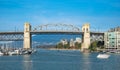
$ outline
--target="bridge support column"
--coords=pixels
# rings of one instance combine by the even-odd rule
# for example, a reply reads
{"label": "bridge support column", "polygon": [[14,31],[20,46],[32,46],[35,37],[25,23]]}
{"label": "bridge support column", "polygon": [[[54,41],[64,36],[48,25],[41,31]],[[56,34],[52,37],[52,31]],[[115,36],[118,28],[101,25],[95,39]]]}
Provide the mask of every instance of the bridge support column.
{"label": "bridge support column", "polygon": [[24,26],[24,47],[22,48],[26,49],[30,49],[31,47],[31,34],[30,33],[31,29],[31,25],[29,23],[25,23]]}
{"label": "bridge support column", "polygon": [[81,50],[84,51],[86,51],[87,49],[87,52],[90,45],[90,25],[88,24],[84,24],[82,27],[82,32],[84,32],[83,35],[83,41]]}

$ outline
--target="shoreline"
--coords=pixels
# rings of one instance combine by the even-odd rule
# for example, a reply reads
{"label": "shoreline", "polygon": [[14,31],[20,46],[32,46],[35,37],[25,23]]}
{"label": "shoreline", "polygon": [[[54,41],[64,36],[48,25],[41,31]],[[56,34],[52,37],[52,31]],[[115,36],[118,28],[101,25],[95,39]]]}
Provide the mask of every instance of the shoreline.
{"label": "shoreline", "polygon": [[69,51],[67,50],[74,51],[82,51],[79,49],[66,49],[62,48],[64,49],[52,48],[47,49],[50,50],[65,50]]}

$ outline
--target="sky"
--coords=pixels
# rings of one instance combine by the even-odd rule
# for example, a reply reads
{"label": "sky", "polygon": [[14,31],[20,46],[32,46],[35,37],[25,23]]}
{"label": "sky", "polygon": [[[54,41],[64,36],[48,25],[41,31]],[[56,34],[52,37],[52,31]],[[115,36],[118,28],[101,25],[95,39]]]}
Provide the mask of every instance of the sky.
{"label": "sky", "polygon": [[25,22],[29,22],[32,26],[32,28],[36,27],[42,24],[55,23],[73,24],[74,25],[80,27],[85,23],[90,23],[91,28],[102,31],[108,30],[110,28],[117,27],[115,26],[120,26],[120,0],[0,0],[0,32],[5,31],[23,31]]}

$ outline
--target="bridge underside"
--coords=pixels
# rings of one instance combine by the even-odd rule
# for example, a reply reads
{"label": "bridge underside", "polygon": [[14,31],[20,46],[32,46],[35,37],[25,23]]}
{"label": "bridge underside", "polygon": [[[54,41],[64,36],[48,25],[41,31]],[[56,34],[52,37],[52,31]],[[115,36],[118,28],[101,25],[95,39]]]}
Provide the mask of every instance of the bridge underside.
{"label": "bridge underside", "polygon": [[90,40],[91,42],[98,41],[104,41],[104,33],[91,33],[90,36]]}

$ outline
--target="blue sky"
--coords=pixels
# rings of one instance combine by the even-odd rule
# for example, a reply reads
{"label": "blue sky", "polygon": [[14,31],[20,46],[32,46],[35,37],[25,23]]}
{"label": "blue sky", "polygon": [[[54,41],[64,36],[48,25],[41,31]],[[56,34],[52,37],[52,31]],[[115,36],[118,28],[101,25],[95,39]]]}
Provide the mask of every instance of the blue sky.
{"label": "blue sky", "polygon": [[33,28],[41,24],[54,23],[58,23],[73,24],[77,26],[81,26],[85,23],[89,23],[91,24],[91,28],[99,29],[102,30],[106,30],[112,27],[120,26],[120,0],[0,0],[0,31],[8,31],[23,30],[24,23],[26,22],[30,22]]}

